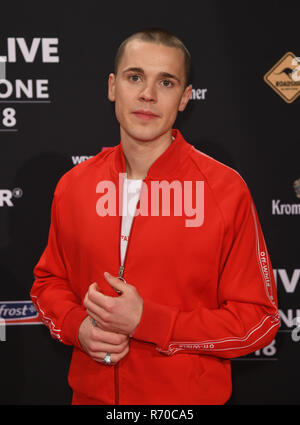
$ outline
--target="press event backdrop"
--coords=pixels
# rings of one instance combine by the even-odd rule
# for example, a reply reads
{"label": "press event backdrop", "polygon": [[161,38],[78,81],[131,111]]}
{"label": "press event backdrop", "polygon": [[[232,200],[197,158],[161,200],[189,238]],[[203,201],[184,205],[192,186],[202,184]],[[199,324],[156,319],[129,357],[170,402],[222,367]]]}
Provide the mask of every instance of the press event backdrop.
{"label": "press event backdrop", "polygon": [[77,164],[96,154],[104,147],[119,144],[119,127],[114,115],[114,105],[107,100],[107,78],[113,67],[114,53],[122,40],[136,30],[150,26],[161,26],[177,34],[189,48],[193,61],[191,82],[193,87],[192,97],[186,111],[179,115],[175,128],[179,128],[187,140],[197,148],[236,169],[246,181],[253,195],[269,250],[277,283],[281,321],[280,330],[271,345],[246,357],[233,360],[233,392],[229,404],[299,404],[300,400],[300,340],[295,318],[300,315],[300,268],[299,251],[300,175],[299,156],[300,68],[299,3],[233,1],[165,2],[106,4],[88,1],[82,3],[26,2],[11,1],[1,4],[0,51],[0,273],[0,404],[70,404],[71,391],[66,382],[71,349],[52,339],[46,327],[40,324],[30,300],[29,293],[33,280],[33,269],[46,245],[50,220],[50,209],[54,188],[61,175]]}

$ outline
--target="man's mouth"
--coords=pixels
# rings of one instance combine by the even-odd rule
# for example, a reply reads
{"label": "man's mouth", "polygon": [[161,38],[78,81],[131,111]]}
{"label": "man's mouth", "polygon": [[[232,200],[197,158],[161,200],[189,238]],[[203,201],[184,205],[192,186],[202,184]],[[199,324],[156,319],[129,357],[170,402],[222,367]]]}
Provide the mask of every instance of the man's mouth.
{"label": "man's mouth", "polygon": [[138,118],[142,120],[151,120],[159,117],[158,116],[158,115],[150,111],[144,110],[138,110],[133,112],[133,114]]}

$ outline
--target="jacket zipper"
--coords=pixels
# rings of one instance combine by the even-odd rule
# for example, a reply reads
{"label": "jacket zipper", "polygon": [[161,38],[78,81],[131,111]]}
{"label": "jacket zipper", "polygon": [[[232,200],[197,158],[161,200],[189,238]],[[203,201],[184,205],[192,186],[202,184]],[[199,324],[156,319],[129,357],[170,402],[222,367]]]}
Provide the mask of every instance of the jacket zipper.
{"label": "jacket zipper", "polygon": [[[118,249],[119,255],[119,265],[118,276],[119,278],[123,278],[125,267],[125,263],[127,258],[128,250],[131,238],[133,226],[136,218],[136,216],[134,216],[132,222],[129,236],[125,254],[124,259],[123,266],[121,263],[120,242],[121,231],[122,221],[122,214],[120,218],[119,229]],[[118,405],[119,403],[119,366],[118,362],[115,366],[115,404]],[[143,182],[144,183],[147,178],[146,177],[143,181]],[[143,183],[141,189],[142,191],[143,185]],[[122,189],[123,191],[123,187],[122,185]]]}
{"label": "jacket zipper", "polygon": [[[124,270],[124,266],[120,265],[119,270],[118,276],[119,278],[123,278]],[[128,244],[127,247],[128,249]],[[126,250],[127,252],[127,249]]]}

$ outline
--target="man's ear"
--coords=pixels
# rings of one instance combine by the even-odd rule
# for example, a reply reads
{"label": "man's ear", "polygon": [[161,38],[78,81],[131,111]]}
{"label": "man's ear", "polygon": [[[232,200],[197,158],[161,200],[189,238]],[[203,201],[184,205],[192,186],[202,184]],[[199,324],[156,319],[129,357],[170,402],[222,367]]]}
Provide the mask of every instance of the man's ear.
{"label": "man's ear", "polygon": [[192,90],[192,85],[188,85],[185,89],[182,95],[180,103],[178,109],[180,112],[184,111],[185,108],[191,96]]}
{"label": "man's ear", "polygon": [[116,77],[115,79],[115,74],[111,73],[110,75],[109,73],[108,84],[108,99],[113,102],[115,101],[115,83]]}

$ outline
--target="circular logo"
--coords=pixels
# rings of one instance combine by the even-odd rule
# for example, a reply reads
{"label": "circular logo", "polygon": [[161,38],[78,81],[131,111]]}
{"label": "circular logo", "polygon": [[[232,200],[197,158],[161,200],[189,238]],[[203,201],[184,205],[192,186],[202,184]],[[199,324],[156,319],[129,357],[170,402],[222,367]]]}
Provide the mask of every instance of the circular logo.
{"label": "circular logo", "polygon": [[23,193],[22,189],[20,188],[14,188],[12,192],[13,197],[18,198],[22,197]]}

